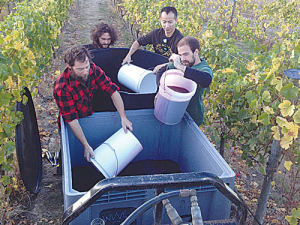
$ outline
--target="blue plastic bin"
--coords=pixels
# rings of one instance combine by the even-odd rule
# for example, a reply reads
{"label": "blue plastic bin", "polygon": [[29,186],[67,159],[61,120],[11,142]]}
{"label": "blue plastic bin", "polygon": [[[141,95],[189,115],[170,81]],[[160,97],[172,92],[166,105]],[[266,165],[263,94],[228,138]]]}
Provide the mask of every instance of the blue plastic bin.
{"label": "blue plastic bin", "polygon": [[[160,123],[153,115],[153,109],[143,109],[139,110],[128,110],[126,113],[129,119],[133,124],[133,133],[141,143],[144,149],[132,162],[140,162],[144,160],[170,160],[177,163],[182,173],[197,172],[208,172],[213,173],[220,177],[223,181],[233,188],[234,184],[235,174],[187,113],[179,124],[171,126]],[[154,190],[133,190],[135,191],[111,192],[103,196],[82,214],[74,220],[71,224],[88,224],[94,219],[99,217],[105,220],[107,224],[118,224],[124,220],[133,210],[154,196]],[[86,193],[86,191],[79,191],[74,189],[74,171],[83,168],[89,168],[93,166],[85,160],[83,156],[83,148],[79,141],[74,136],[67,123],[62,122],[62,128],[61,132],[62,138],[63,174],[63,186],[64,206],[65,210]],[[116,132],[121,126],[119,116],[117,112],[96,112],[91,116],[79,119],[81,125],[89,143],[94,149]],[[198,200],[204,220],[228,219],[230,214],[231,202],[224,197],[216,188],[208,186],[197,190]],[[190,202],[189,198],[175,198],[170,200],[172,204],[182,216],[190,214]],[[79,185],[84,186],[87,181],[101,179],[101,174],[89,173],[85,176],[80,176],[76,178]],[[149,209],[143,216],[138,219],[137,224],[154,224],[151,221],[153,213]],[[163,223],[171,223],[165,211],[163,213]]]}

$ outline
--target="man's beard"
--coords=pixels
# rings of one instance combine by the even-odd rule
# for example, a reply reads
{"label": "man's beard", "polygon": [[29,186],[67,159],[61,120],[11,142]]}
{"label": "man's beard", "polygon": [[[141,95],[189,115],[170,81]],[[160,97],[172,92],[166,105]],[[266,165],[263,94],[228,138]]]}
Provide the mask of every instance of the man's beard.
{"label": "man's beard", "polygon": [[[103,45],[99,43],[100,48],[109,48],[110,44],[106,45]],[[108,47],[103,47],[106,46]]]}
{"label": "man's beard", "polygon": [[186,60],[184,61],[183,62],[184,65],[188,67],[192,67],[195,63],[195,58],[193,55],[193,60],[191,62]]}
{"label": "man's beard", "polygon": [[88,75],[84,77],[84,78],[76,74],[76,73],[73,69],[72,67],[71,72],[71,76],[73,77],[78,81],[82,83],[86,82],[88,79]]}

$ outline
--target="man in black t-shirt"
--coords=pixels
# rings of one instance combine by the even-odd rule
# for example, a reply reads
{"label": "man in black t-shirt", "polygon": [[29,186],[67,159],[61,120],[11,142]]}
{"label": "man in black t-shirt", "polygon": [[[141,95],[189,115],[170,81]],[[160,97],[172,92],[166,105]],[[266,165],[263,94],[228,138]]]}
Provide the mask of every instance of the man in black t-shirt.
{"label": "man in black t-shirt", "polygon": [[153,30],[144,36],[140,37],[138,40],[133,43],[128,53],[124,59],[122,65],[126,63],[131,63],[131,55],[138,50],[141,46],[145,46],[152,43],[155,52],[159,54],[164,56],[169,57],[174,53],[178,54],[177,49],[177,43],[184,37],[179,30],[176,29],[175,26],[177,22],[177,11],[174,7],[168,6],[161,9],[160,23],[161,21],[162,28],[157,29]]}

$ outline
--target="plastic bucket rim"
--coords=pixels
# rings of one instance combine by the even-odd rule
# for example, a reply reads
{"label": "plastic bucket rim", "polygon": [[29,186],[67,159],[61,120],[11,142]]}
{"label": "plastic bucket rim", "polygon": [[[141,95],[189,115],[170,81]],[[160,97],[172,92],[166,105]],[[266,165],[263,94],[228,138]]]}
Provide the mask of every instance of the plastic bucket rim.
{"label": "plastic bucket rim", "polygon": [[[141,93],[141,90],[140,89],[142,83],[145,77],[149,75],[154,74],[152,71],[144,69],[146,70],[141,74],[136,88],[137,92],[137,93]],[[157,90],[157,86],[155,85],[156,86],[156,90],[152,92],[142,92],[143,93],[155,93]],[[146,75],[143,74],[146,73]]]}
{"label": "plastic bucket rim", "polygon": [[[120,83],[128,88],[133,91],[137,93],[155,93],[157,90],[156,79],[153,80],[156,82],[153,82],[153,91],[145,91],[141,92],[141,85],[145,77],[152,73],[153,74],[154,74],[153,71],[145,69],[141,67],[137,66],[133,64],[126,64],[122,65],[118,72],[117,77],[117,78]],[[136,76],[132,76],[128,75],[130,68],[128,67],[132,67],[135,73],[137,73]]]}
{"label": "plastic bucket rim", "polygon": [[[95,149],[100,148],[100,147],[106,151],[109,150],[113,151],[113,149],[117,149],[113,142],[112,144],[109,139],[115,135],[120,132],[122,131],[125,133],[121,133],[121,135],[129,135],[131,136],[126,139],[130,139],[133,140],[134,146],[134,148],[127,150],[127,155],[132,154],[132,150],[136,149],[140,149],[137,153],[133,158],[137,156],[143,149],[143,147],[140,142],[131,131],[127,130],[126,134],[122,127],[118,130],[111,136]],[[117,167],[115,171],[110,171],[112,170],[108,167],[111,165],[105,166],[101,165],[96,159],[91,158],[91,161],[96,168],[106,177],[104,178],[110,178],[118,175],[126,166],[123,168]],[[119,163],[119,159],[118,156],[117,151],[114,151],[114,154],[117,156],[112,158],[114,159],[110,159],[111,163],[114,163],[111,161],[115,161],[118,165]],[[124,161],[124,157],[122,160]],[[121,165],[123,162],[120,163]]]}
{"label": "plastic bucket rim", "polygon": [[160,84],[158,94],[159,92],[162,96],[167,98],[172,101],[172,100],[175,101],[180,102],[189,101],[194,95],[197,89],[197,84],[193,81],[184,77],[183,77],[176,75],[168,75],[169,78],[167,79],[172,79],[172,77],[176,77],[182,79],[191,84],[192,87],[193,85],[193,89],[192,91],[188,90],[190,92],[186,93],[182,93],[175,91],[168,87],[168,85],[165,85],[166,82],[164,82],[164,85],[161,85]]}

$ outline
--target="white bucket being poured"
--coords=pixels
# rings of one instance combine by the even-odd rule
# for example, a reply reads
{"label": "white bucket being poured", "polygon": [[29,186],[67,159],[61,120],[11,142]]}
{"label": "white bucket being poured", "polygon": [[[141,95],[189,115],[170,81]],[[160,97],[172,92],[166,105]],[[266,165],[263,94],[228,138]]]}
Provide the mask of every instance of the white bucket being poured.
{"label": "white bucket being poured", "polygon": [[137,93],[155,93],[157,90],[156,80],[156,76],[151,70],[147,70],[132,64],[124,64],[120,69],[118,73],[118,81],[123,85],[133,91]]}
{"label": "white bucket being poured", "polygon": [[140,153],[143,148],[137,138],[128,130],[126,134],[122,128],[121,128],[96,149],[94,150],[94,154],[95,158],[90,158],[93,164],[106,178],[115,177]]}
{"label": "white bucket being poured", "polygon": [[161,122],[168,125],[174,125],[180,122],[182,118],[191,99],[195,93],[197,88],[197,84],[193,81],[189,79],[183,77],[183,73],[178,70],[173,69],[165,72],[160,80],[160,84],[155,105],[154,112],[155,117]]}

